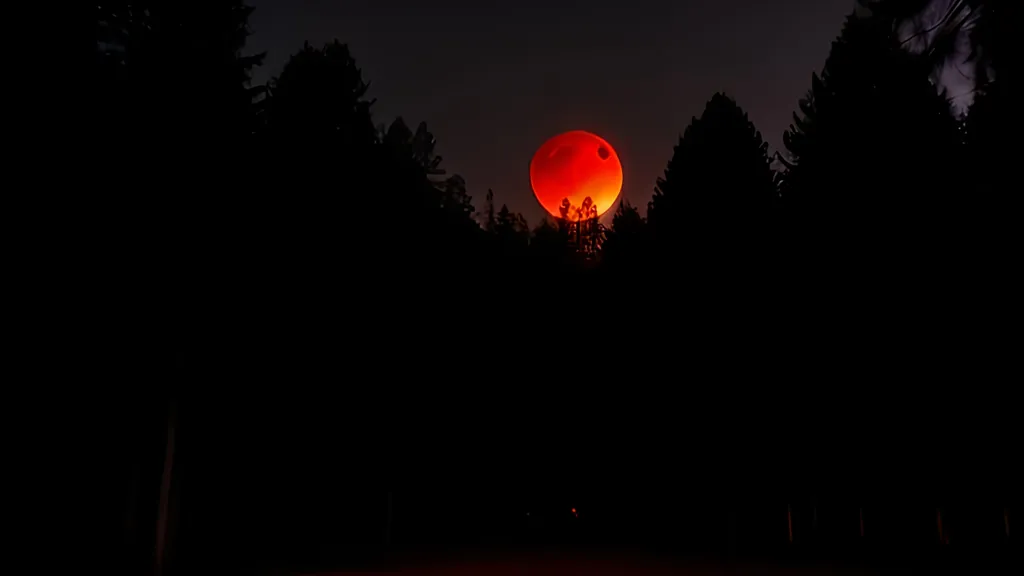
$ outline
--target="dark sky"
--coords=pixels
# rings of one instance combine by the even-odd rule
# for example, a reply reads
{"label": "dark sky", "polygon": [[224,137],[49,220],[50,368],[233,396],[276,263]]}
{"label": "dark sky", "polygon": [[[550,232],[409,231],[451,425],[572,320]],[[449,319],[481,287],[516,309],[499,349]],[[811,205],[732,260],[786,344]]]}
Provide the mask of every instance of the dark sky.
{"label": "dark sky", "polygon": [[648,0],[616,1],[520,0],[516,2],[468,0],[248,0],[255,8],[249,50],[269,52],[256,82],[277,75],[287,58],[307,40],[316,46],[335,39],[348,43],[378,102],[374,109],[378,124],[402,115],[411,126],[425,120],[435,136],[447,170],[464,175],[478,210],[489,187],[494,188],[497,204],[506,203],[536,226],[543,213],[530,191],[528,166],[533,153],[551,135],[573,129],[591,130],[608,140],[619,152],[625,171],[624,196],[644,208],[681,132],[717,90],[726,92],[744,108],[775,151],[801,96],[809,89],[811,72],[820,69],[854,0]]}

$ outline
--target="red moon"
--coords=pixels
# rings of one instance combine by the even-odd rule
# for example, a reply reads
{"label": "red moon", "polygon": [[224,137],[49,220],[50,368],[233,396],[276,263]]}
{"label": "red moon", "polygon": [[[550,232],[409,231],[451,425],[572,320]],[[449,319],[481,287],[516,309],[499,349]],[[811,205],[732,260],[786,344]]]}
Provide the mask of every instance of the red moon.
{"label": "red moon", "polygon": [[557,218],[564,217],[562,212],[563,200],[568,200],[571,206],[570,219],[577,219],[571,215],[583,205],[586,198],[590,198],[597,210],[597,216],[603,215],[613,206],[622,188],[623,174],[619,156],[608,142],[596,135],[585,131],[570,131],[551,138],[538,149],[530,163],[530,180],[536,198],[548,213]]}

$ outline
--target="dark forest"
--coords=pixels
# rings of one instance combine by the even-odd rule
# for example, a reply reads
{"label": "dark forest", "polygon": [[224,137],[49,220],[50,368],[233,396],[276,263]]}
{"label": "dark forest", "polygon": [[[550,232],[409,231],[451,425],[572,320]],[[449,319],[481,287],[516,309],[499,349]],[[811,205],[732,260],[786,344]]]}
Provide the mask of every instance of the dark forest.
{"label": "dark forest", "polygon": [[[1014,192],[1021,122],[1020,63],[1010,55],[1011,24],[1021,22],[1018,0],[862,0],[845,21],[820,69],[808,72],[807,96],[794,103],[783,149],[773,153],[741,105],[727,93],[708,94],[706,108],[680,131],[645,207],[623,201],[585,226],[567,217],[530,222],[445,167],[427,119],[377,120],[371,86],[344,41],[296,47],[282,70],[263,86],[250,81],[265,56],[247,51],[249,9],[242,0],[101,2],[95,13],[88,91],[90,189],[81,196],[81,233],[62,250],[86,307],[82,341],[103,343],[79,365],[98,383],[84,398],[93,497],[105,570],[129,574],[304,573],[401,564],[411,558],[459,558],[494,550],[649,550],[691,562],[756,562],[799,567],[840,564],[894,572],[995,573],[1010,556],[1011,427],[1019,307],[1020,194]],[[961,111],[937,78],[953,62],[971,73],[973,98]]]}

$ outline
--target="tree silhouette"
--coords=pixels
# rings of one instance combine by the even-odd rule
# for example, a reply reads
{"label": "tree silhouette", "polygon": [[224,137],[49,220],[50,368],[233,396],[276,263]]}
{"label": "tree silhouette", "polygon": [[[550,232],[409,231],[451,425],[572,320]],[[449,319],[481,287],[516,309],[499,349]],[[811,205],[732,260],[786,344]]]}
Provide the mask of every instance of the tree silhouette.
{"label": "tree silhouette", "polygon": [[752,242],[765,227],[777,200],[774,176],[767,153],[767,145],[741,108],[724,94],[715,94],[706,106],[701,118],[694,118],[675,147],[663,177],[658,179],[654,196],[648,207],[648,223],[657,246],[672,251],[685,247],[693,252],[707,255],[709,251],[722,249],[735,250]]}
{"label": "tree silhouette", "polygon": [[957,221],[957,247],[964,253],[962,262],[977,272],[1002,270],[1001,261],[1010,256],[1007,247],[1016,244],[1014,215],[1020,212],[1019,195],[1011,192],[1007,186],[1015,177],[1010,149],[1006,144],[1016,138],[1021,126],[1019,104],[1021,99],[1019,58],[1010,56],[1016,24],[1024,14],[1021,4],[1012,0],[882,0],[868,4],[900,22],[905,31],[904,45],[930,62],[939,71],[952,67],[974,83],[973,97],[968,114],[963,123],[963,152],[956,164],[963,176],[957,184],[964,190],[956,199]]}
{"label": "tree silhouette", "polygon": [[167,141],[177,134],[189,135],[196,145],[212,149],[221,145],[222,138],[242,138],[251,132],[254,96],[260,90],[249,87],[252,68],[260,64],[264,55],[243,56],[241,52],[250,33],[246,22],[252,10],[241,0],[212,0],[198,8],[191,4],[150,0],[140,2],[119,1],[99,3],[96,8],[97,54],[97,76],[102,79],[104,110],[108,131],[113,121],[119,129],[113,131],[117,138],[132,138],[134,147],[143,139]]}
{"label": "tree silhouette", "polygon": [[[293,245],[288,257],[325,262],[339,250],[346,250],[346,270],[353,274],[370,274],[374,278],[435,266],[447,270],[464,269],[480,255],[480,228],[473,218],[474,209],[462,177],[447,176],[435,151],[436,141],[424,122],[412,130],[400,116],[385,129],[373,127],[372,102],[366,96],[368,85],[346,45],[335,41],[318,50],[308,45],[292,56],[269,90],[261,139],[267,143],[268,165],[274,166],[279,191],[288,191],[275,201],[280,214],[294,210],[294,226],[285,232],[284,245]],[[352,212],[352,205],[366,206],[362,211]]]}
{"label": "tree silhouette", "polygon": [[492,231],[498,251],[497,257],[501,259],[500,265],[511,269],[518,268],[524,265],[530,238],[530,230],[524,217],[520,214],[511,212],[504,204],[496,215]]}
{"label": "tree silhouette", "polygon": [[440,207],[446,219],[456,226],[468,226],[474,231],[479,230],[479,226],[473,218],[475,212],[471,196],[468,194],[465,179],[456,174],[448,177],[438,184]]}
{"label": "tree silhouette", "polygon": [[496,215],[497,214],[494,206],[494,193],[492,189],[488,189],[485,199],[485,210],[481,215],[484,221],[482,226],[485,231],[492,234],[495,230],[497,224]]}
{"label": "tree silhouette", "polygon": [[[986,301],[999,286],[1011,291],[1016,248],[1015,139],[1019,136],[1018,70],[1007,55],[1014,0],[914,0],[867,2],[848,22],[785,137],[784,175],[772,171],[765,142],[737,103],[717,93],[680,137],[646,214],[622,200],[605,230],[590,198],[529,230],[526,219],[488,195],[478,216],[466,180],[446,171],[427,123],[375,124],[369,86],[347,46],[336,41],[320,48],[304,45],[267,87],[251,87],[250,76],[261,57],[244,55],[249,9],[239,0],[192,2],[113,0],[96,7],[94,70],[95,173],[114,199],[86,219],[92,228],[66,247],[86,255],[77,284],[116,284],[115,298],[156,327],[142,351],[114,350],[128,379],[155,377],[158,390],[137,392],[144,410],[109,409],[116,462],[106,465],[112,493],[133,482],[131,493],[118,500],[99,493],[97,501],[129,516],[124,573],[152,570],[155,534],[179,534],[181,541],[164,549],[174,571],[316,572],[409,536],[409,494],[353,486],[368,469],[351,453],[369,436],[387,439],[383,459],[396,462],[395,449],[419,439],[400,430],[416,412],[435,424],[445,418],[411,391],[348,379],[396,364],[472,374],[476,358],[489,362],[478,374],[491,375],[507,340],[521,339],[549,377],[552,363],[570,369],[565,381],[590,382],[600,361],[614,368],[632,364],[610,356],[633,342],[641,366],[666,353],[651,349],[650,325],[675,336],[669,344],[700,354],[671,310],[710,310],[728,333],[739,324],[722,318],[720,302],[784,309],[769,293],[773,281],[741,259],[799,246],[813,274],[820,263],[862,255],[910,269],[929,255],[953,274],[964,261],[1006,277],[984,285]],[[618,522],[705,547],[727,528],[709,476],[686,491],[709,496],[681,517],[672,502],[650,509],[643,522]],[[936,62],[949,64],[961,40],[971,45],[977,91],[967,117],[958,123],[934,83]],[[784,541],[786,508],[735,501],[732,526],[742,543],[751,525]],[[722,277],[706,266],[676,282],[680,266],[719,259],[732,269],[754,272],[734,293],[699,289]],[[582,430],[599,429],[620,415],[571,404],[561,419]],[[716,333],[698,328],[688,332],[722,350],[717,367],[745,357]],[[295,389],[303,381],[331,384],[341,401],[311,402]],[[525,395],[524,410],[561,410],[554,386]],[[484,522],[505,522],[488,498],[463,496],[462,511],[487,509]],[[178,385],[199,378],[242,382],[252,393]],[[801,501],[787,493],[791,540],[803,541]],[[916,29],[922,41],[907,37],[908,21],[938,6],[940,20]],[[869,499],[860,513],[870,540],[884,525]],[[674,277],[654,291],[640,282],[661,269]],[[602,514],[574,501],[581,527]],[[435,514],[425,514],[417,538],[444,524]],[[953,505],[942,507],[946,530],[960,530]],[[480,514],[465,514],[458,528],[480,531]],[[671,406],[660,419],[670,423],[690,418]],[[268,396],[248,383],[285,383]],[[431,511],[449,507],[425,487]],[[866,300],[867,291],[851,291],[842,305]],[[532,425],[520,418],[510,434],[527,434]],[[890,274],[871,274],[869,280],[895,285]],[[773,242],[781,229],[790,233],[788,246]],[[711,404],[693,395],[692,414]],[[108,300],[89,303],[109,316]],[[473,425],[456,427],[457,436],[478,431]],[[999,505],[1007,537],[1010,515]],[[751,356],[743,363],[770,366]]]}
{"label": "tree silhouette", "polygon": [[648,229],[646,221],[640,214],[639,210],[625,200],[621,200],[613,218],[611,228],[606,231],[606,237],[602,246],[602,263],[608,269],[614,272],[630,272],[634,273],[642,269],[645,264],[646,254],[649,249]]}
{"label": "tree silhouette", "polygon": [[[263,261],[252,265],[275,270],[282,283],[286,277],[325,288],[333,275],[353,270],[384,267],[377,254],[392,237],[382,233],[376,221],[392,207],[378,205],[384,194],[374,198],[375,187],[382,186],[378,176],[385,170],[384,156],[371,115],[372,102],[365,97],[367,85],[346,46],[335,41],[318,50],[306,45],[289,59],[279,75],[272,80],[262,105],[262,113],[255,140],[259,144],[255,152],[261,178],[243,205],[253,212],[246,220],[253,223],[245,235],[251,239]],[[322,265],[343,253],[346,265],[340,269]],[[353,210],[355,198],[365,198],[358,211]]]}
{"label": "tree silhouette", "polygon": [[[368,194],[376,183],[376,175],[384,168],[378,135],[371,116],[373,101],[366,98],[368,86],[347,47],[335,41],[318,50],[306,45],[288,60],[279,76],[272,80],[263,106],[264,112],[259,134],[260,151],[274,184],[271,195],[285,216],[291,207],[300,212],[278,221],[293,221],[298,228],[286,234],[298,236],[327,231],[339,218],[353,194]],[[325,246],[333,243],[325,238],[309,239],[306,245]],[[317,224],[300,222],[304,218],[321,221]],[[389,207],[377,207],[376,212],[384,212]],[[352,223],[369,225],[368,221]]]}
{"label": "tree silhouette", "polygon": [[895,258],[898,238],[920,242],[936,237],[923,231],[947,228],[953,178],[946,174],[957,148],[957,125],[946,99],[929,80],[930,66],[926,60],[903,49],[891,19],[868,13],[848,16],[842,35],[835,41],[821,75],[813,74],[811,91],[800,103],[801,114],[794,114],[794,123],[784,136],[788,169],[782,181],[782,199],[794,234],[804,235],[801,244],[814,250],[837,249],[844,253],[888,246]]}
{"label": "tree silhouette", "polygon": [[[368,87],[346,45],[335,41],[316,50],[307,44],[297,53],[291,56],[281,73],[271,84],[267,108],[267,129],[269,136],[293,149],[329,146],[332,154],[351,152],[368,147],[377,137],[371,114],[372,101],[365,98]],[[344,162],[349,160],[343,156],[335,159]]]}
{"label": "tree silhouette", "polygon": [[[90,256],[82,261],[82,272],[97,280],[95,305],[104,309],[111,322],[118,322],[120,312],[135,314],[148,302],[164,302],[150,314],[153,330],[130,332],[130,339],[148,342],[127,354],[146,358],[135,366],[139,372],[178,380],[185,360],[203,337],[195,327],[210,325],[212,302],[233,277],[237,259],[223,257],[234,250],[241,235],[235,221],[236,191],[252,192],[246,168],[252,160],[254,98],[260,90],[250,86],[251,71],[263,58],[244,54],[250,10],[241,0],[213,0],[201,3],[151,0],[115,1],[94,4],[95,41],[90,84],[87,91],[90,146],[81,152],[90,158],[97,191],[82,194],[84,211],[74,215],[89,227],[76,237],[72,250]],[[150,404],[159,407],[146,417],[165,425],[131,427],[120,434],[140,434],[137,452],[123,456],[131,473],[115,480],[134,484],[124,506],[134,514],[123,538],[125,573],[144,573],[153,570],[160,477],[168,442],[159,440],[168,431],[162,414],[173,398],[184,395],[183,390],[158,384],[125,413]],[[188,532],[176,520],[178,478],[167,475],[169,490],[161,512],[166,561],[175,555],[174,534]],[[116,296],[105,302],[103,293],[117,294],[111,287],[145,278],[152,287],[138,290],[136,297]],[[96,470],[99,477],[110,470]],[[186,462],[195,454],[183,454]]]}
{"label": "tree silhouette", "polygon": [[[387,250],[402,254],[404,266],[425,273],[433,267],[450,276],[470,274],[485,252],[480,224],[473,217],[475,211],[464,180],[458,176],[445,177],[446,173],[440,166],[443,159],[434,152],[436,141],[424,122],[420,123],[415,132],[411,131],[402,119],[398,117],[381,137],[380,166],[374,182],[369,183],[368,189],[375,195],[376,205],[386,219],[393,243]],[[382,255],[386,260],[392,256]]]}
{"label": "tree silhouette", "polygon": [[[388,128],[381,136],[384,173],[380,175],[386,184],[380,202],[391,203],[386,212],[391,218],[418,218],[428,212],[434,212],[442,208],[441,191],[444,187],[439,179],[446,174],[440,167],[442,158],[434,153],[436,141],[424,122],[420,123],[414,133],[400,116]],[[466,217],[470,218],[472,206]],[[439,214],[428,214],[432,218]]]}
{"label": "tree silhouette", "polygon": [[537,274],[544,275],[560,274],[573,263],[571,256],[573,252],[569,236],[569,222],[565,220],[546,217],[533,229],[530,244],[531,261]]}
{"label": "tree silhouette", "polygon": [[[1018,222],[1022,201],[1013,184],[1017,177],[1013,146],[1006,145],[1019,137],[1020,121],[1020,102],[1014,97],[1012,86],[1006,75],[1002,75],[975,94],[974,100],[963,123],[964,150],[961,169],[966,173],[962,186],[967,193],[958,205],[962,227],[961,237],[966,261],[977,271],[984,270],[986,274],[1009,275],[1004,262],[1014,259],[1019,241]],[[1006,286],[1004,281],[996,284]]]}
{"label": "tree silhouette", "polygon": [[[241,0],[215,0],[201,4],[145,0],[141,2],[117,1],[95,5],[95,59],[91,117],[96,141],[86,153],[94,155],[96,166],[120,176],[116,185],[106,182],[100,185],[126,195],[99,211],[93,224],[121,240],[121,246],[109,253],[140,250],[160,258],[172,250],[193,249],[191,258],[176,259],[175,264],[204,257],[199,247],[222,233],[225,212],[231,211],[233,191],[248,188],[251,183],[238,166],[251,160],[253,123],[257,110],[254,100],[260,90],[250,86],[251,70],[263,60],[263,55],[242,54],[249,31],[247,22],[251,9]],[[222,184],[231,181],[233,186],[216,185],[212,193],[199,192],[196,182]],[[150,191],[146,194],[137,194],[139,186]],[[176,238],[186,228],[190,233]]]}

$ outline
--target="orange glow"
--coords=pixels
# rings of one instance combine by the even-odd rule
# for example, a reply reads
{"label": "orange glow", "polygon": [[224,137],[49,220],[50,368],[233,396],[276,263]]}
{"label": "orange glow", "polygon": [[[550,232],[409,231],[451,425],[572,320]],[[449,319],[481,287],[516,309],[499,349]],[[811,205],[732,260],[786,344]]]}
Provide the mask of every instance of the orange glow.
{"label": "orange glow", "polygon": [[574,514],[578,511],[574,508],[572,508],[571,512],[572,510],[572,514],[573,512]]}
{"label": "orange glow", "polygon": [[[555,217],[577,220],[586,198],[590,198],[599,217],[613,207],[622,188],[623,176],[622,168],[618,155],[607,141],[591,133],[583,131],[572,131],[555,136],[543,144],[534,155],[530,167],[530,179],[535,196],[548,213]],[[568,200],[568,206],[563,205],[563,200]],[[584,218],[591,215],[583,214]]]}

